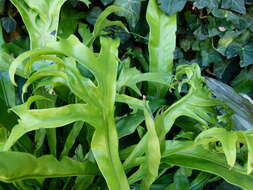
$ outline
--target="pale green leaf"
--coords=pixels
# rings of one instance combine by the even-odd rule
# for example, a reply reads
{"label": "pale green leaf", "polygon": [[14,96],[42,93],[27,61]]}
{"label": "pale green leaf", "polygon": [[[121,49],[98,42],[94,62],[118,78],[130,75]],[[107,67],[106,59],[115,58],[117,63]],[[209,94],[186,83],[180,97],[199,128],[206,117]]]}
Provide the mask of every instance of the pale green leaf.
{"label": "pale green leaf", "polygon": [[213,142],[217,141],[221,142],[222,146],[222,148],[226,156],[227,161],[229,165],[229,166],[233,167],[235,165],[236,157],[236,148],[237,136],[235,133],[227,131],[226,129],[222,128],[211,128],[211,129],[204,131],[197,136],[196,141],[196,142],[201,144],[202,143],[202,139],[206,144],[206,140]]}
{"label": "pale green leaf", "polygon": [[162,156],[162,163],[166,163],[198,170],[214,174],[219,176],[223,178],[230,183],[238,186],[246,190],[251,190],[253,183],[253,175],[247,175],[245,170],[240,167],[242,166],[236,165],[231,169],[227,164],[225,157],[221,154],[216,153],[209,151],[205,149],[200,146],[195,146],[192,141],[167,141],[166,150]]}
{"label": "pale green leaf", "polygon": [[[150,72],[163,72],[168,74],[172,74],[173,62],[173,54],[175,49],[176,43],[176,37],[175,33],[177,29],[176,15],[169,16],[162,12],[159,8],[157,4],[156,0],[149,0],[149,2],[146,17],[150,28],[149,41],[149,46],[148,44],[149,52],[149,60],[150,64],[149,69]],[[151,84],[149,93],[150,92],[151,95],[155,95],[159,97],[163,97],[166,94],[168,87],[161,85]]]}
{"label": "pale green leaf", "polygon": [[122,8],[112,5],[110,6],[108,6],[99,16],[96,21],[93,32],[93,37],[90,41],[88,45],[88,46],[92,45],[94,41],[99,35],[103,34],[103,30],[107,27],[112,26],[118,26],[122,28],[127,31],[128,31],[124,24],[120,21],[111,21],[106,18],[111,14],[116,12],[122,10]]}
{"label": "pale green leaf", "polygon": [[81,35],[83,43],[86,45],[88,45],[89,42],[92,37],[92,34],[88,28],[88,25],[84,24],[83,25],[82,23],[78,25],[78,33]]}
{"label": "pale green leaf", "polygon": [[35,1],[31,0],[11,0],[11,1],[16,7],[21,15],[29,34],[31,47],[32,49],[40,47],[43,47],[49,42],[55,41],[56,39],[58,27],[60,10],[62,5],[63,5],[66,0],[53,0],[49,1],[39,0]]}
{"label": "pale green leaf", "polygon": [[36,158],[30,154],[26,153],[18,152],[0,152],[0,166],[1,164],[0,173],[1,173],[0,177],[0,181],[6,182],[8,183],[12,182],[26,179],[41,178],[50,178],[72,176],[89,176],[96,175],[97,171],[97,166],[87,161],[81,162],[76,161],[71,159],[67,157],[63,157],[62,161],[59,161],[51,155],[47,155],[37,158]]}
{"label": "pale green leaf", "polygon": [[117,88],[119,91],[122,87],[126,86],[133,89],[138,95],[141,95],[141,93],[136,84],[143,81],[155,82],[158,83],[168,86],[170,86],[171,81],[172,77],[168,74],[164,73],[160,72],[162,73],[156,72],[158,73],[142,73],[135,68],[123,68],[119,76],[119,78],[117,82]]}
{"label": "pale green leaf", "polygon": [[148,137],[146,148],[146,160],[144,166],[144,172],[145,174],[142,180],[140,189],[143,190],[147,190],[149,189],[151,185],[155,180],[158,175],[158,173],[160,162],[161,156],[159,139],[156,132],[155,123],[152,117],[152,113],[149,109],[148,104],[145,104],[144,111],[145,118],[145,122],[147,127],[147,139]]}
{"label": "pale green leaf", "polygon": [[[21,120],[19,122],[13,129],[4,147],[3,151],[9,150],[10,148],[21,136],[30,131],[37,130],[41,128],[52,128],[61,127],[70,123],[77,121],[85,121],[93,126],[99,123],[99,118],[95,121],[94,118],[98,118],[96,111],[92,109],[92,107],[88,105],[82,104],[74,104],[61,107],[57,108],[42,109],[32,110],[28,110],[31,103],[29,100],[27,103],[17,106],[11,109],[14,112],[19,116]],[[34,99],[38,97],[31,97],[30,99],[40,100],[42,98]]]}

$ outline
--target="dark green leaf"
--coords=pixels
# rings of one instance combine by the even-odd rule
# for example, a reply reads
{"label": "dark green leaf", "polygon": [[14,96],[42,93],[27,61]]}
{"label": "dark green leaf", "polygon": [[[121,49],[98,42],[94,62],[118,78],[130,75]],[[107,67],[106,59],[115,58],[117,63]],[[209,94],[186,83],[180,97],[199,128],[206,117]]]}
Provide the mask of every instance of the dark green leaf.
{"label": "dark green leaf", "polygon": [[210,174],[204,172],[200,172],[202,173],[199,173],[197,177],[191,182],[189,189],[192,190],[196,190],[203,189],[209,181],[212,181],[212,179],[214,176]]}
{"label": "dark green leaf", "polygon": [[[223,55],[226,55],[226,51],[229,46],[236,38],[236,36],[237,38],[239,34],[236,32],[232,31],[228,31],[222,36],[224,37],[221,37],[218,43],[218,46],[217,51]],[[231,55],[230,52],[229,55]],[[233,54],[232,55],[233,57]]]}
{"label": "dark green leaf", "polygon": [[183,168],[179,168],[176,172],[174,176],[174,180],[175,190],[187,190],[189,187],[189,179],[188,181],[189,173],[191,176],[191,172],[187,171],[187,169]]}
{"label": "dark green leaf", "polygon": [[159,5],[160,9],[169,15],[173,15],[173,14],[178,12],[182,10],[184,7],[187,1],[188,0],[158,0]]}
{"label": "dark green leaf", "polygon": [[105,6],[110,4],[114,1],[112,0],[100,0],[103,4],[104,6],[105,4]]}
{"label": "dark green leaf", "polygon": [[226,182],[225,180],[224,182],[223,182],[216,187],[215,190],[229,190],[227,189],[232,190],[242,190],[242,189],[238,187]]}
{"label": "dark green leaf", "polygon": [[88,23],[94,25],[95,25],[96,21],[98,17],[102,11],[103,10],[99,7],[93,7],[89,12],[86,17],[87,18],[85,18]]}
{"label": "dark green leaf", "polygon": [[135,28],[136,25],[139,20],[140,15],[141,3],[143,1],[139,0],[115,0],[113,4],[119,7],[124,8],[120,11],[119,11],[116,13],[117,15],[125,17],[127,19],[128,23],[131,28]]}
{"label": "dark green leaf", "polygon": [[85,14],[84,13],[75,11],[69,4],[65,4],[61,12],[61,14],[59,26],[59,32],[58,32],[60,37],[63,38],[67,38],[76,31],[79,19],[85,18]]}
{"label": "dark green leaf", "polygon": [[5,17],[1,18],[2,25],[6,32],[9,33],[15,30],[17,25],[16,21],[12,18],[10,17]]}
{"label": "dark green leaf", "polygon": [[241,55],[241,60],[240,65],[243,67],[245,67],[252,64],[253,62],[253,42],[250,42],[247,44],[243,47],[242,46],[241,52],[242,50],[240,57]]}
{"label": "dark green leaf", "polygon": [[245,0],[222,0],[222,4],[221,7],[225,9],[230,9],[239,13],[244,14],[246,13],[245,2]]}
{"label": "dark green leaf", "polygon": [[65,157],[63,156],[68,156],[68,154],[70,150],[74,144],[76,139],[80,132],[84,124],[83,122],[76,122],[72,127],[72,128],[66,140],[63,151],[62,152],[60,158]]}
{"label": "dark green leaf", "polygon": [[206,7],[211,9],[215,9],[218,8],[219,4],[219,0],[197,0],[194,2],[194,6],[195,6],[200,9],[202,9]]}
{"label": "dark green leaf", "polygon": [[245,68],[240,73],[231,83],[233,87],[237,92],[241,93],[245,93],[245,94],[249,93],[253,91],[253,69],[252,66],[249,70]]}
{"label": "dark green leaf", "polygon": [[1,101],[4,101],[5,103],[9,108],[15,106],[16,104],[16,96],[15,89],[13,85],[10,80],[8,72],[2,71],[0,71],[0,97]]}

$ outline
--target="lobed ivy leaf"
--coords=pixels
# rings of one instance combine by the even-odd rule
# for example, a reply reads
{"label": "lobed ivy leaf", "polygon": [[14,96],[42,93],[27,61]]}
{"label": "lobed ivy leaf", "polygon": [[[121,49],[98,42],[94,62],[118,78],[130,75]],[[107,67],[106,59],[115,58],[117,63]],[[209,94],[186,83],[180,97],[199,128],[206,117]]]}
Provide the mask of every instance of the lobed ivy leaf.
{"label": "lobed ivy leaf", "polygon": [[86,14],[82,12],[78,12],[73,8],[71,4],[67,3],[66,3],[61,10],[60,19],[58,30],[58,36],[61,38],[67,38],[74,33],[75,33],[76,30],[78,25],[78,22],[80,22],[80,20],[85,18],[86,16]]}
{"label": "lobed ivy leaf", "polygon": [[15,30],[17,25],[17,23],[13,18],[9,17],[4,17],[2,18],[1,19],[2,25],[4,29],[7,33],[9,33]]}
{"label": "lobed ivy leaf", "polygon": [[226,55],[227,53],[226,51],[229,45],[237,38],[239,34],[236,32],[232,31],[228,31],[222,36],[224,37],[221,37],[218,43],[218,46],[216,50],[223,55]]}
{"label": "lobed ivy leaf", "polygon": [[242,67],[246,67],[252,64],[253,64],[253,52],[252,47],[253,49],[253,43],[251,42],[250,42],[244,46],[241,50],[240,56],[241,58],[240,64]]}
{"label": "lobed ivy leaf", "polygon": [[194,3],[194,7],[195,5],[198,9],[202,9],[206,7],[210,9],[217,9],[219,5],[219,0],[196,0]]}
{"label": "lobed ivy leaf", "polygon": [[129,1],[121,0],[115,0],[114,3],[114,5],[122,8],[123,9],[115,13],[119,16],[125,17],[131,29],[135,28],[136,25],[139,20],[140,16],[141,6],[142,1],[140,0],[127,0]]}
{"label": "lobed ivy leaf", "polygon": [[239,13],[244,14],[246,13],[245,2],[245,0],[222,0],[222,2],[221,7],[225,9],[230,9]]}
{"label": "lobed ivy leaf", "polygon": [[112,0],[100,0],[103,4],[104,5],[106,6],[107,5],[112,3],[114,1]]}
{"label": "lobed ivy leaf", "polygon": [[171,1],[165,0],[158,0],[158,4],[161,10],[170,16],[182,10],[187,2],[187,0],[169,0]]}
{"label": "lobed ivy leaf", "polygon": [[238,92],[241,93],[245,93],[245,94],[249,93],[253,90],[252,88],[253,86],[252,81],[253,83],[252,79],[252,75],[253,69],[252,67],[249,69],[243,69],[236,77],[232,82],[231,84],[234,89]]}

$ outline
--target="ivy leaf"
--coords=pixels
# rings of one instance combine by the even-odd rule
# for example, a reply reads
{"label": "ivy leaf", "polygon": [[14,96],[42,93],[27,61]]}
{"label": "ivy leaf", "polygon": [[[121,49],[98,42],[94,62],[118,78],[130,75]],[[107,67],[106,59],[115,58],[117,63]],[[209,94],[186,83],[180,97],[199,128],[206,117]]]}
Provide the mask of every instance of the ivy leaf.
{"label": "ivy leaf", "polygon": [[184,7],[187,1],[188,0],[158,0],[158,2],[160,5],[160,9],[166,13],[171,16],[172,15],[177,12],[181,11]]}
{"label": "ivy leaf", "polygon": [[242,47],[240,56],[241,58],[240,65],[243,67],[245,67],[253,63],[253,42],[249,42],[248,44],[243,47]]}
{"label": "ivy leaf", "polygon": [[218,62],[222,62],[222,59],[219,53],[212,48],[212,42],[210,40],[206,40],[200,43],[201,55],[202,61],[202,65],[207,66],[209,65],[207,64]]}
{"label": "ivy leaf", "polygon": [[[75,9],[71,7],[71,5],[70,4],[66,4],[63,8],[61,12],[61,17],[59,27],[59,36],[62,38],[67,38],[72,34],[74,33],[78,25],[78,20],[79,20],[86,17],[84,13],[75,11]],[[71,23],[70,21],[71,19]]]}
{"label": "ivy leaf", "polygon": [[114,1],[112,0],[100,0],[103,4],[105,6],[112,3]]}
{"label": "ivy leaf", "polygon": [[239,42],[235,42],[228,46],[227,50],[226,51],[226,56],[228,59],[231,58],[235,57],[239,55],[240,57],[240,63],[241,67],[245,67],[252,64],[253,62],[253,52],[252,47],[253,49],[253,43],[251,42],[243,46],[244,45],[237,43]]}
{"label": "ivy leaf", "polygon": [[245,2],[245,0],[222,0],[222,3],[221,8],[228,9],[235,11],[239,13],[244,14],[246,13]]}
{"label": "ivy leaf", "polygon": [[253,67],[251,67],[248,71],[246,68],[241,71],[239,75],[237,75],[237,77],[232,81],[232,85],[234,89],[238,92],[243,93],[251,93],[249,92],[253,91]]}
{"label": "ivy leaf", "polygon": [[225,54],[228,59],[235,57],[238,55],[239,55],[241,47],[241,45],[237,43],[232,43],[232,44],[228,46],[226,50],[226,54]]}
{"label": "ivy leaf", "polygon": [[198,9],[202,9],[206,7],[212,9],[218,8],[219,4],[219,1],[217,0],[198,0],[194,2],[194,7],[195,5]]}
{"label": "ivy leaf", "polygon": [[139,0],[127,0],[129,1],[123,0],[115,0],[114,5],[118,6],[119,7],[123,8],[123,10],[119,11],[116,13],[118,16],[122,16],[125,17],[128,23],[131,28],[135,28],[136,25],[139,20],[140,16],[141,2],[143,1]]}
{"label": "ivy leaf", "polygon": [[16,28],[17,23],[16,22],[13,18],[9,17],[5,17],[1,18],[3,28],[4,28],[7,33],[9,33],[15,30]]}
{"label": "ivy leaf", "polygon": [[233,31],[228,31],[223,35],[225,36],[221,37],[218,43],[218,48],[216,50],[223,55],[227,54],[226,53],[226,51],[230,44],[232,44],[232,43],[236,38],[239,34]]}
{"label": "ivy leaf", "polygon": [[89,12],[86,17],[87,18],[85,18],[88,23],[92,25],[95,25],[96,21],[100,14],[101,14],[102,10],[100,7],[93,7]]}

